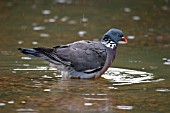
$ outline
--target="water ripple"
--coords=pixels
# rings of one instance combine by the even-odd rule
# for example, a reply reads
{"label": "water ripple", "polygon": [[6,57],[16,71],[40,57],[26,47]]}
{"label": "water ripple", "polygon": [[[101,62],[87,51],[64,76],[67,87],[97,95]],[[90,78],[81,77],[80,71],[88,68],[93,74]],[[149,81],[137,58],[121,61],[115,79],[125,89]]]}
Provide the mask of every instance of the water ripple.
{"label": "water ripple", "polygon": [[116,68],[109,68],[106,73],[101,76],[104,78],[110,80],[115,84],[112,85],[128,85],[138,83],[146,83],[153,82],[157,82],[160,80],[154,80],[154,75],[152,73],[148,73],[143,71],[139,71],[126,69]]}
{"label": "water ripple", "polygon": [[129,106],[119,105],[118,104],[117,109],[128,110],[134,109],[133,108],[133,106]]}
{"label": "water ripple", "polygon": [[28,112],[26,113],[31,112],[37,113],[39,111],[34,109],[28,108],[26,109],[22,108],[24,109],[20,108],[22,109],[17,109],[17,112]]}
{"label": "water ripple", "polygon": [[[128,85],[133,84],[142,83],[157,82],[165,80],[166,79],[161,78],[157,79],[154,79],[154,75],[151,73],[146,72],[142,71],[133,70],[117,68],[110,68],[105,72],[106,73],[101,76],[104,78],[109,80],[114,83],[113,84],[114,86],[123,85]],[[29,68],[18,68],[12,70],[14,71],[58,71],[54,68],[49,67],[45,66],[41,66],[43,67]],[[51,76],[43,75],[45,76],[41,76],[44,78],[52,78]],[[62,75],[58,76],[56,77],[62,77],[60,76]]]}

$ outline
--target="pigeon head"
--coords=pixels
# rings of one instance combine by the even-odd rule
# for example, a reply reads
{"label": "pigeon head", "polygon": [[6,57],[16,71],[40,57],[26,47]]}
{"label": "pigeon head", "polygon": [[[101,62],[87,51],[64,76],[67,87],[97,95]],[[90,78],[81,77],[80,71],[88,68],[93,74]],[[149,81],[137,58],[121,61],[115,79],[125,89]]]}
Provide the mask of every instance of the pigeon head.
{"label": "pigeon head", "polygon": [[102,43],[103,44],[108,47],[113,49],[114,48],[117,46],[119,41],[124,41],[126,44],[127,42],[126,38],[124,38],[123,33],[121,30],[115,29],[111,29],[106,33],[105,34],[102,39],[101,41]]}

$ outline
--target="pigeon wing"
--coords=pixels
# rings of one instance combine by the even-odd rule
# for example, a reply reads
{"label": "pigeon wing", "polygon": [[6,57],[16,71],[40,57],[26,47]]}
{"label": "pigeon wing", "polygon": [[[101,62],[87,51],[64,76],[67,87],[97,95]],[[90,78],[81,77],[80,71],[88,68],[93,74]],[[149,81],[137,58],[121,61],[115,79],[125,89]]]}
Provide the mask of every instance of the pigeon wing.
{"label": "pigeon wing", "polygon": [[106,60],[107,52],[106,54],[106,49],[100,42],[90,41],[80,41],[66,45],[54,47],[52,54],[60,59],[65,62],[69,62],[73,68],[77,71],[91,72],[97,70],[101,69],[103,67]]}

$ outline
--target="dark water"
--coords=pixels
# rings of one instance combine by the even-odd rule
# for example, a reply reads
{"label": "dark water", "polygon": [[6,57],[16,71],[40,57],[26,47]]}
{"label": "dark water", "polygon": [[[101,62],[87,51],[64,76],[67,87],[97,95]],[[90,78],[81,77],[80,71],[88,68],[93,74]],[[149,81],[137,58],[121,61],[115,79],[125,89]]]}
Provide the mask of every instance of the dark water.
{"label": "dark water", "polygon": [[[170,17],[169,2],[168,0],[163,0],[137,1],[133,0],[129,1],[119,0],[106,0],[108,1],[98,0],[89,1],[83,0],[30,0],[20,1],[14,0],[10,1],[2,0],[0,3],[0,26],[1,30],[0,35],[0,112],[5,113],[29,113],[27,112],[36,113],[50,112],[59,113],[132,113],[168,113],[170,110],[169,106],[170,86],[169,68],[170,62],[170,55],[169,51],[170,47],[170,21],[168,21],[168,17]],[[44,46],[51,47],[62,44],[70,43],[79,40],[87,39],[92,40],[99,40],[106,31],[112,27],[122,29],[125,33],[125,35],[128,39],[128,44],[120,44],[118,50],[117,57],[112,66],[101,78],[84,80],[82,79],[69,79],[65,80],[61,78],[61,73],[49,67],[47,62],[42,60],[25,56],[18,52],[16,48],[23,47],[31,47]]]}

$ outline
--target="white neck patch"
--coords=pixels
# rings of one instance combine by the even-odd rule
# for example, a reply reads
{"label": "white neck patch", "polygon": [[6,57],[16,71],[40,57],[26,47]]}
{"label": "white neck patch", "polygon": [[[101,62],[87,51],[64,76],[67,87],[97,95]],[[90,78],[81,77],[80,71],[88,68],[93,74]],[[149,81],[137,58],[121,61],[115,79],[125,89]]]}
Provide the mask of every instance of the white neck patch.
{"label": "white neck patch", "polygon": [[113,49],[117,46],[115,42],[111,40],[106,40],[108,41],[102,41],[101,43],[107,47],[111,48],[112,49]]}

